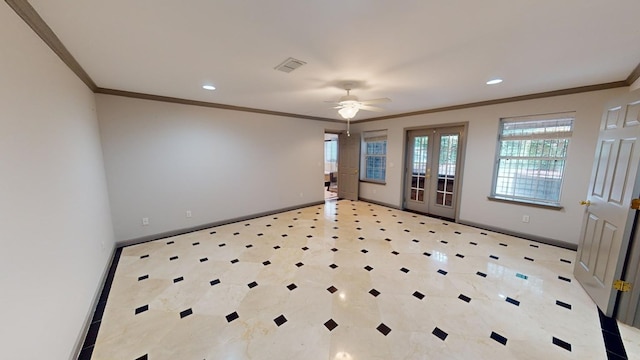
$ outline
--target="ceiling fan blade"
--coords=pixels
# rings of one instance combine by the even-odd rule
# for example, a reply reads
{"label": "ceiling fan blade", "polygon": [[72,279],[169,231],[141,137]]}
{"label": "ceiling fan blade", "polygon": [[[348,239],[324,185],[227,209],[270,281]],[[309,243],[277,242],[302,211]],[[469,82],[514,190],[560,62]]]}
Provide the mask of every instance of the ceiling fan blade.
{"label": "ceiling fan blade", "polygon": [[373,104],[386,103],[392,101],[388,98],[378,98],[376,99],[364,100],[360,100],[359,102],[366,105]]}
{"label": "ceiling fan blade", "polygon": [[372,106],[366,105],[360,105],[359,108],[361,110],[372,111],[379,112],[384,111],[384,109],[379,107]]}

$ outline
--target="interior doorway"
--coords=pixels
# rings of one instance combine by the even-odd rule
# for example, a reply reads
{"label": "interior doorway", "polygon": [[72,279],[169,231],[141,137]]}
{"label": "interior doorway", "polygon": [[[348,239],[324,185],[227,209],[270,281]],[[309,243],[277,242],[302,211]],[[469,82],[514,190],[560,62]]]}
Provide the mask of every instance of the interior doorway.
{"label": "interior doorway", "polygon": [[458,194],[460,188],[462,163],[462,150],[464,146],[465,125],[454,126],[426,128],[407,131],[407,144],[405,165],[404,208],[426,214],[455,220],[457,214]]}
{"label": "interior doorway", "polygon": [[338,134],[330,133],[325,133],[324,138],[324,195],[325,200],[338,199],[338,147],[339,143],[338,138]]}

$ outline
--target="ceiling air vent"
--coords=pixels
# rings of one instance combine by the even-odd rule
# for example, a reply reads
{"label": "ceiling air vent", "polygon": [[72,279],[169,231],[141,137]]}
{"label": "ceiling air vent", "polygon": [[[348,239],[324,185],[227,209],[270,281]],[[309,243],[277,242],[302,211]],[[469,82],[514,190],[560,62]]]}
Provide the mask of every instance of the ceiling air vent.
{"label": "ceiling air vent", "polygon": [[306,62],[299,60],[298,60],[291,57],[284,61],[276,67],[274,69],[288,73],[289,73],[298,68],[301,66],[306,64]]}

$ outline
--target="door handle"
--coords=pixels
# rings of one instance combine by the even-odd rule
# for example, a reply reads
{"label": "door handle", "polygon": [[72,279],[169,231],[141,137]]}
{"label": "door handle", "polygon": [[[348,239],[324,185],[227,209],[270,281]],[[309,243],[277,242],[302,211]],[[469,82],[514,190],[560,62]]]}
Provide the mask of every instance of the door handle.
{"label": "door handle", "polygon": [[591,202],[588,200],[584,201],[586,200],[583,200],[579,202],[580,205],[584,205],[589,206],[591,205]]}

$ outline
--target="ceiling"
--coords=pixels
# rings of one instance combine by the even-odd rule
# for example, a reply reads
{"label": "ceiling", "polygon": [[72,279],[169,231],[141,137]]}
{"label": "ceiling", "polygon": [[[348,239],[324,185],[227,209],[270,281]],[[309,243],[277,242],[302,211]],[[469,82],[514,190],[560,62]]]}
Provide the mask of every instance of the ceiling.
{"label": "ceiling", "polygon": [[[362,99],[389,97],[393,102],[383,104],[384,112],[359,112],[354,121],[359,120],[605,83],[635,80],[634,71],[640,61],[639,0],[604,1],[600,0],[448,0],[370,0],[316,1],[282,0],[259,1],[225,0],[29,0],[33,7],[99,88],[118,90],[339,120],[338,112],[325,102],[345,95],[344,83],[352,83],[352,94]],[[304,61],[305,65],[289,74],[273,69],[289,56]],[[487,86],[486,81],[498,77],[505,80],[500,85]],[[215,84],[216,91],[202,90],[204,84]]]}

